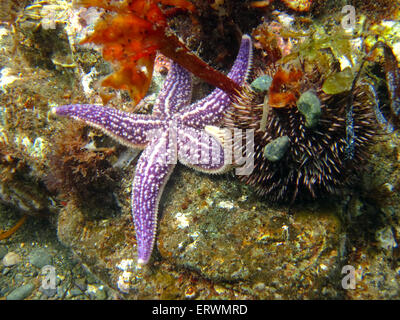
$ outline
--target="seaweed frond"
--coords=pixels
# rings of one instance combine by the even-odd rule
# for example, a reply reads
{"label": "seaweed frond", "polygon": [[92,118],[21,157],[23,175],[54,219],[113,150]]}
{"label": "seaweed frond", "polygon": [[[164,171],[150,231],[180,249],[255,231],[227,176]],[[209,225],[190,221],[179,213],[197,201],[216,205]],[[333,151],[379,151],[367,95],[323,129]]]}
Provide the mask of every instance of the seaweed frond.
{"label": "seaweed frond", "polygon": [[[103,17],[97,24],[93,33],[81,42],[82,44],[93,43],[103,46],[103,55],[104,59],[113,63],[117,66],[117,70],[102,81],[102,85],[118,89],[128,90],[132,99],[137,103],[144,97],[149,88],[153,72],[155,56],[158,51],[179,64],[203,80],[231,94],[235,94],[239,87],[236,83],[223,74],[214,69],[189,50],[178,38],[168,26],[167,19],[170,15],[183,10],[195,13],[195,7],[191,2],[184,0],[146,0],[122,1],[116,2],[104,0],[78,0],[75,4],[86,7],[98,7],[106,11]],[[176,8],[167,8],[171,6]]]}

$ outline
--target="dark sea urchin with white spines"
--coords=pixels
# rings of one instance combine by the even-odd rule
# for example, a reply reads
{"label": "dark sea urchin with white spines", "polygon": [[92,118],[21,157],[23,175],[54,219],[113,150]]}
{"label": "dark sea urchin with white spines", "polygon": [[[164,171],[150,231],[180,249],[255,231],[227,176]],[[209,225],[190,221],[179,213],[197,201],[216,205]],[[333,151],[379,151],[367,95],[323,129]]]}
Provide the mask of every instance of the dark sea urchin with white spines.
{"label": "dark sea urchin with white spines", "polygon": [[[349,92],[333,95],[326,94],[321,89],[323,80],[319,71],[308,72],[297,70],[285,71],[283,67],[272,66],[264,73],[269,75],[275,82],[277,73],[281,72],[289,83],[285,84],[281,80],[277,94],[278,100],[273,97],[271,90],[277,90],[272,83],[267,94],[254,91],[249,84],[244,88],[226,115],[225,122],[227,128],[254,129],[254,161],[254,169],[250,175],[239,176],[240,180],[254,187],[259,194],[273,201],[292,201],[302,198],[313,198],[328,193],[334,193],[338,188],[351,182],[355,172],[368,157],[368,148],[374,143],[377,130],[374,108],[374,103],[367,84],[360,82],[353,92],[353,112],[355,139],[354,144],[355,153],[351,160],[346,160],[346,108]],[[311,92],[311,96],[317,97],[319,101],[320,114],[315,125],[311,126],[307,123],[308,119],[300,112],[297,106],[300,96],[306,92]],[[269,160],[265,153],[266,146],[278,140],[285,142],[285,149],[280,159]],[[271,107],[271,97],[278,107]],[[296,79],[292,82],[289,78],[294,75]],[[236,144],[234,148],[241,148],[244,155],[243,148]]]}

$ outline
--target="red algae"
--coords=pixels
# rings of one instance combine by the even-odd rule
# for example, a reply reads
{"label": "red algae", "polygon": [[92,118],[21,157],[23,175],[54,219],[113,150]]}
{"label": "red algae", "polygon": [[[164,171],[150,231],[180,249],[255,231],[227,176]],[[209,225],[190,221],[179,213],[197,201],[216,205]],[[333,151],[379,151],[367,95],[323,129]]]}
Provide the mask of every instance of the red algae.
{"label": "red algae", "polygon": [[[96,24],[94,33],[83,40],[81,44],[90,43],[98,44],[103,46],[103,56],[105,60],[113,62],[118,69],[102,81],[102,85],[118,89],[127,90],[136,104],[145,96],[150,85],[154,67],[154,61],[158,52],[175,61],[200,78],[213,85],[218,87],[231,94],[235,94],[239,87],[235,82],[211,67],[189,50],[168,27],[167,17],[181,10],[195,13],[195,6],[187,0],[148,0],[122,1],[116,4],[105,0],[79,0],[77,4],[86,7],[98,7],[106,10],[103,19]],[[163,6],[172,6],[176,8],[163,10]]]}
{"label": "red algae", "polygon": [[[122,2],[117,5],[113,5],[109,1],[97,0],[84,0],[77,3],[86,7],[95,6],[110,11],[115,11],[117,15],[106,14],[103,20],[97,23],[94,33],[86,38],[80,43],[94,43],[103,45],[103,56],[105,60],[113,62],[119,66],[118,70],[103,80],[102,85],[118,89],[128,90],[132,98],[136,103],[142,99],[148,90],[151,80],[154,65],[155,53],[158,48],[158,39],[164,32],[166,25],[166,19],[155,1],[126,1]],[[178,1],[181,6],[185,3],[181,1]],[[192,6],[187,7],[193,10]]]}
{"label": "red algae", "polygon": [[289,71],[284,70],[280,67],[275,74],[272,81],[268,97],[269,101],[269,105],[274,108],[281,108],[289,105],[294,106],[299,96],[298,89],[299,82],[302,76],[302,72],[299,70],[293,69]]}

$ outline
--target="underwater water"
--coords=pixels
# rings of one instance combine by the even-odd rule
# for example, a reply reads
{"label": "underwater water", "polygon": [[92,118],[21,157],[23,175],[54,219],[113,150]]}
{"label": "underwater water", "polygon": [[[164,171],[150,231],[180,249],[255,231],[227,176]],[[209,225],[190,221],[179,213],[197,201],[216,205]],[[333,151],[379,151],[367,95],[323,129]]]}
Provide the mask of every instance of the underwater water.
{"label": "underwater water", "polygon": [[384,300],[400,298],[400,141],[398,133],[400,116],[400,1],[377,0],[373,1],[283,1],[210,1],[194,0],[188,1],[0,0],[0,300],[80,300],[155,299],[174,300],[207,299],[278,300],[309,299]]}

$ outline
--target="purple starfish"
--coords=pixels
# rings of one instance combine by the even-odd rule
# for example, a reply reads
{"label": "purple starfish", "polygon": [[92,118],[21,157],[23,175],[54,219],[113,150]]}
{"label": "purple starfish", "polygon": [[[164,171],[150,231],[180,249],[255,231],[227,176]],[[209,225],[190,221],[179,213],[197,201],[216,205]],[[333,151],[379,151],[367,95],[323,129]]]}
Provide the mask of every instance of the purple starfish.
{"label": "purple starfish", "polygon": [[[224,112],[231,102],[230,96],[220,89],[215,89],[211,94],[199,101],[190,105],[192,84],[191,75],[176,63],[172,63],[171,67],[155,104],[151,115],[136,114],[126,113],[116,109],[93,105],[67,105],[53,108],[52,112],[57,115],[68,116],[86,123],[101,130],[126,146],[134,148],[144,148],[137,164],[132,193],[132,205],[138,248],[138,264],[145,264],[149,261],[154,244],[157,225],[158,204],[164,188],[178,160],[182,163],[200,171],[212,173],[222,173],[228,168],[224,149],[218,141],[204,130],[206,126],[219,124]],[[242,85],[246,79],[251,62],[252,46],[250,37],[244,34],[237,58],[228,76],[238,84]]]}

